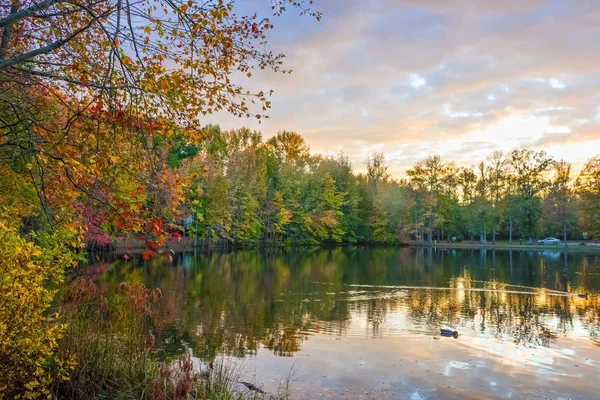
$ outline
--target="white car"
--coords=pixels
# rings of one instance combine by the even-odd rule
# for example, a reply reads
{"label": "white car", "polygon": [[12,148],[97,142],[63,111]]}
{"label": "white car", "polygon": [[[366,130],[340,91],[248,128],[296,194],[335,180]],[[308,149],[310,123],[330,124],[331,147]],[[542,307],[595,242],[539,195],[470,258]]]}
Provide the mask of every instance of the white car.
{"label": "white car", "polygon": [[538,244],[544,245],[547,244],[560,244],[560,239],[555,238],[551,237],[547,237],[547,238],[539,240],[538,239]]}

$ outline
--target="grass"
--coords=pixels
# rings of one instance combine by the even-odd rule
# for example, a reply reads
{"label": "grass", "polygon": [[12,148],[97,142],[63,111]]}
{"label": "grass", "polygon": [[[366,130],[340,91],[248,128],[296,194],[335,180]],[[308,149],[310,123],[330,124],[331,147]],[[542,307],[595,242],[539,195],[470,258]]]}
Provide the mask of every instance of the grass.
{"label": "grass", "polygon": [[65,293],[61,307],[62,318],[68,325],[66,333],[59,346],[61,359],[73,361],[75,366],[70,372],[68,381],[55,382],[52,391],[56,399],[103,399],[132,400],[148,399],[153,400],[212,399],[216,400],[285,399],[289,398],[289,381],[274,395],[263,394],[249,390],[240,384],[240,375],[234,364],[222,361],[203,371],[195,370],[191,354],[184,354],[178,359],[168,363],[160,361],[156,356],[155,338],[153,334],[153,319],[161,294],[159,290],[150,290],[141,285],[121,284],[117,293],[106,294],[92,282],[81,278],[73,281]]}

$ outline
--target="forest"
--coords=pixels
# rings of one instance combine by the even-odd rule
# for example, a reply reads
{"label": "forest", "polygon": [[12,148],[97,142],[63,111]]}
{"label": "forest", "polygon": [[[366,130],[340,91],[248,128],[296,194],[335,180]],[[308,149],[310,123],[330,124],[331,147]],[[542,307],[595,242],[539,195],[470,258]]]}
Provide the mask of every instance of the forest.
{"label": "forest", "polygon": [[[303,137],[294,132],[282,131],[267,140],[263,139],[260,132],[245,128],[223,132],[218,126],[207,126],[205,130],[205,142],[196,146],[175,135],[168,149],[158,146],[157,153],[162,154],[167,176],[178,176],[187,182],[171,221],[164,221],[185,232],[198,246],[212,243],[232,245],[283,244],[311,245],[343,243],[378,244],[408,244],[418,241],[428,242],[454,240],[484,243],[500,240],[528,240],[535,237],[548,236],[576,240],[600,236],[597,214],[599,201],[597,184],[600,173],[600,157],[590,159],[578,175],[574,173],[570,164],[562,160],[555,161],[543,151],[516,150],[508,154],[494,152],[473,167],[460,167],[433,154],[406,171],[407,178],[397,179],[389,175],[384,153],[372,153],[365,161],[366,173],[354,173],[349,158],[341,154],[335,157],[312,154]],[[168,186],[155,185],[147,188],[148,204],[159,214],[168,207],[173,197]],[[104,232],[101,225],[90,230],[100,234],[86,240],[107,243],[120,232]]]}

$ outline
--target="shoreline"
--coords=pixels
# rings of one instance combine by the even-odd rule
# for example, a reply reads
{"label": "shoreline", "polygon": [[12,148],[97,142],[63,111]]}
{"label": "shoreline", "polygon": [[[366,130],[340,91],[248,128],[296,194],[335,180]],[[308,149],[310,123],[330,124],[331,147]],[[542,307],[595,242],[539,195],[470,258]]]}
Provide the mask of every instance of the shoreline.
{"label": "shoreline", "polygon": [[439,248],[446,249],[467,249],[518,250],[549,250],[556,251],[579,252],[596,252],[600,253],[600,244],[592,243],[587,243],[584,245],[579,245],[579,242],[568,242],[567,247],[564,244],[558,245],[523,244],[503,242],[498,242],[495,244],[489,243],[485,244],[477,243],[453,242],[455,243],[443,242],[429,244],[427,243],[412,243],[407,246]]}
{"label": "shoreline", "polygon": [[[307,245],[295,245],[257,244],[253,246],[242,245],[224,246],[194,246],[193,239],[189,238],[185,238],[177,242],[171,242],[161,246],[154,250],[158,254],[165,253],[170,249],[179,252],[202,251],[229,251],[249,249],[257,249],[268,248],[272,249],[293,248],[312,248],[317,247],[321,248],[353,246],[370,247],[376,248],[379,247],[389,248],[400,247],[416,247],[439,249],[512,250],[524,251],[525,250],[547,250],[556,251],[579,252],[600,253],[600,243],[594,242],[588,242],[584,245],[578,245],[582,242],[574,241],[568,242],[567,247],[563,244],[557,245],[523,244],[513,243],[511,244],[507,241],[497,241],[496,244],[488,243],[487,244],[463,242],[440,242],[436,243],[414,242],[395,244],[389,244],[385,245],[373,243],[350,243]],[[142,252],[146,248],[143,244],[136,240],[130,240],[125,241],[111,243],[112,249],[108,252],[137,254]]]}

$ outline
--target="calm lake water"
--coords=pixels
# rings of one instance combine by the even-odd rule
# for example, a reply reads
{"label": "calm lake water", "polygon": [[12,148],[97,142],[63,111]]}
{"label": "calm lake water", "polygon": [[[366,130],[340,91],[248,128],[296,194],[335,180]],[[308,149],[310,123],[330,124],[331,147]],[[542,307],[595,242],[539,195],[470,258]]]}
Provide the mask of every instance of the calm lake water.
{"label": "calm lake water", "polygon": [[[291,398],[583,398],[597,398],[600,391],[600,255],[551,251],[462,250],[417,248],[373,248],[349,247],[219,253],[179,253],[172,262],[160,256],[148,261],[120,260],[89,267],[84,273],[112,286],[124,281],[140,281],[150,287],[162,289],[161,314],[156,330],[166,358],[174,358],[185,351],[191,351],[200,366],[217,358],[236,365],[244,379],[274,394],[289,375]],[[440,327],[459,331],[459,338],[440,337]],[[571,294],[590,293],[588,300]]]}

